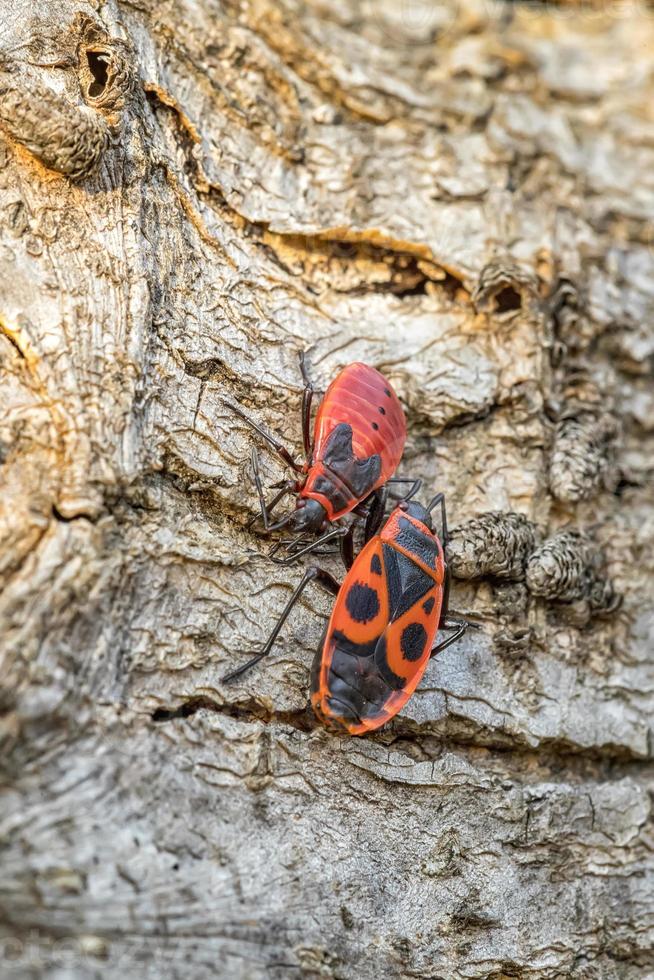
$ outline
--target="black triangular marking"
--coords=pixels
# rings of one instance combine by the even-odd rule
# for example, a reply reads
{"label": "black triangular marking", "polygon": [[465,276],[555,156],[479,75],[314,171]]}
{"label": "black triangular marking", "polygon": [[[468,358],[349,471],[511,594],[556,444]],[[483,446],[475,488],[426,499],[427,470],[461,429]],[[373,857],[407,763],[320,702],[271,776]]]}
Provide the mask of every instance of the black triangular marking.
{"label": "black triangular marking", "polygon": [[378,481],[381,473],[381,460],[380,455],[376,454],[363,460],[356,460],[352,469],[347,471],[343,475],[344,482],[348,483],[355,495],[360,499],[364,498],[374,487]]}
{"label": "black triangular marking", "polygon": [[389,594],[389,622],[396,620],[419,601],[435,584],[433,579],[408,557],[384,543],[382,546],[386,578]]}
{"label": "black triangular marking", "polygon": [[438,555],[438,548],[435,536],[425,531],[420,530],[407,518],[402,515],[399,519],[399,531],[397,537],[397,543],[407,551],[413,554],[428,567],[435,569]]}
{"label": "black triangular marking", "polygon": [[381,458],[377,453],[365,459],[355,457],[352,445],[352,427],[347,423],[339,423],[328,436],[322,456],[322,462],[349,487],[357,499],[362,499],[371,491],[378,481],[381,471]]}

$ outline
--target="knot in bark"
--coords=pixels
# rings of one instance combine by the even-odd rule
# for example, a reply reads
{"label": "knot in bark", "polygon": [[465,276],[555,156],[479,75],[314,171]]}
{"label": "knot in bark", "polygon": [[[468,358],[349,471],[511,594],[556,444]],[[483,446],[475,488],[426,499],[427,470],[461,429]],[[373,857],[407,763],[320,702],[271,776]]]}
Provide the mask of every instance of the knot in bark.
{"label": "knot in bark", "polygon": [[523,578],[526,561],[537,544],[538,532],[534,524],[521,514],[510,512],[488,512],[452,530],[447,549],[448,564],[454,576],[461,579],[470,579],[489,575],[500,579],[519,580]]}
{"label": "knot in bark", "polygon": [[620,603],[612,584],[605,574],[605,560],[603,554],[590,538],[582,532],[572,530],[562,532],[549,539],[530,556],[526,569],[526,583],[532,594],[546,599],[569,603],[585,599],[595,611],[611,612]]}
{"label": "knot in bark", "polygon": [[614,417],[608,414],[597,415],[593,412],[584,412],[576,416],[561,419],[557,425],[550,460],[549,482],[551,491],[556,498],[564,502],[575,502],[593,496],[600,488],[611,468],[614,455],[614,444],[617,433],[617,427]]}
{"label": "knot in bark", "polygon": [[74,105],[46,85],[33,70],[15,66],[0,68],[0,124],[7,134],[31,153],[46,167],[74,180],[87,176],[97,168],[106,147],[108,132],[106,121],[87,108]]}
{"label": "knot in bark", "polygon": [[537,284],[534,276],[519,266],[510,258],[496,258],[482,269],[477,285],[472,295],[472,300],[476,309],[480,312],[498,316],[502,319],[511,319],[526,310],[528,313],[534,305],[537,295]]}

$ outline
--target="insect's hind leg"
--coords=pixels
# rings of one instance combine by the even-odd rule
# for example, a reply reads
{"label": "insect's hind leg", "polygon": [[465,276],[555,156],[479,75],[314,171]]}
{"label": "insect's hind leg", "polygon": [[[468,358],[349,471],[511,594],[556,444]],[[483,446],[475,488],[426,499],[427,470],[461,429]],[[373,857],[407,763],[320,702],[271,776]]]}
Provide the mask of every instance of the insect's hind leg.
{"label": "insect's hind leg", "polygon": [[225,675],[222,679],[223,684],[229,682],[240,676],[269,654],[283,626],[291,611],[310,582],[315,581],[332,595],[337,595],[340,585],[330,573],[316,566],[308,569],[287,603],[265,644],[249,661]]}

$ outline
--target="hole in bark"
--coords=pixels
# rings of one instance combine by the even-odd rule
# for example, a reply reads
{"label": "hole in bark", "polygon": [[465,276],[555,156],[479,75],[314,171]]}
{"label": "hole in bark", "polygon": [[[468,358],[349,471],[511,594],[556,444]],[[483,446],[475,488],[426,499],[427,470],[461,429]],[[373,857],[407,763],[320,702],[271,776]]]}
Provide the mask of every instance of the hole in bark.
{"label": "hole in bark", "polygon": [[102,93],[106,87],[108,82],[108,68],[110,61],[110,56],[105,52],[87,50],[86,55],[88,64],[93,80],[89,85],[88,90],[88,95],[92,98],[98,98]]}
{"label": "hole in bark", "polygon": [[151,718],[155,722],[162,722],[172,720],[178,718],[185,718],[194,714],[201,705],[196,704],[194,700],[173,709],[159,708],[152,712]]}
{"label": "hole in bark", "polygon": [[614,496],[621,497],[630,489],[636,488],[637,489],[642,487],[645,483],[623,477],[619,481],[614,491]]}
{"label": "hole in bark", "polygon": [[520,309],[522,304],[522,298],[520,294],[514,287],[507,285],[498,292],[494,298],[495,304],[495,309],[497,313],[503,313]]}

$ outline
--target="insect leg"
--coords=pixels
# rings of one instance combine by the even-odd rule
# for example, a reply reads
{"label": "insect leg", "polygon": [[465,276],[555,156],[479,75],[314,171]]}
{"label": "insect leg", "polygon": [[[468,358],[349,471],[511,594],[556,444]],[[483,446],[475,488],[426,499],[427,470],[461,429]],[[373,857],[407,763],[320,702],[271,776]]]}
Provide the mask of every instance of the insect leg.
{"label": "insect leg", "polygon": [[442,492],[435,495],[426,508],[429,513],[440,503],[442,528],[441,541],[444,549],[445,548],[449,537],[447,523],[445,499],[445,496]]}
{"label": "insect leg", "polygon": [[444,622],[447,618],[449,609],[450,587],[451,581],[451,575],[449,567],[446,563],[445,566],[443,587],[443,594],[441,606],[440,622]]}
{"label": "insect leg", "polygon": [[314,392],[313,384],[309,375],[305,360],[305,352],[301,351],[299,356],[300,368],[305,386],[304,388],[302,402],[302,429],[303,443],[306,461],[310,464],[313,450],[311,427],[311,408]]}
{"label": "insect leg", "polygon": [[[256,515],[247,525],[249,530],[259,517],[261,517],[266,530],[269,530],[271,526],[270,517],[271,513],[283,497],[294,492],[296,488],[295,481],[289,481],[289,484],[282,489],[273,497],[269,503],[263,502],[260,515]],[[262,499],[260,495],[260,504],[262,503]],[[266,517],[264,517],[264,507],[265,509]]]}
{"label": "insect leg", "polygon": [[373,501],[377,491],[373,491],[353,508],[352,509],[351,513],[357,516],[367,516],[369,508]]}
{"label": "insect leg", "polygon": [[[269,504],[265,501],[262,482],[261,480],[258,455],[255,447],[253,447],[251,454],[253,477],[259,500],[261,513],[260,515],[265,529],[269,530],[271,525],[270,514],[284,496],[295,491],[297,487],[296,481],[290,480],[285,482],[282,487],[272,499]],[[252,526],[257,519],[257,516],[248,523],[248,529]]]}
{"label": "insect leg", "polygon": [[287,566],[294,564],[299,558],[314,551],[329,541],[341,538],[345,538],[349,533],[349,528],[344,525],[340,525],[331,529],[314,541],[284,558],[279,558],[275,557],[278,546],[274,546],[269,553],[269,557],[277,564]]}
{"label": "insect leg", "polygon": [[446,565],[440,620],[438,630],[456,630],[455,634],[446,640],[439,643],[432,649],[431,656],[433,656],[447,647],[458,639],[465,633],[467,629],[480,629],[480,625],[465,620],[451,619],[448,616],[450,588],[450,574],[449,569]]}
{"label": "insect leg", "polygon": [[315,566],[308,569],[287,603],[271,633],[263,647],[247,662],[224,676],[221,682],[226,683],[240,676],[269,654],[282,628],[292,609],[309,583],[315,581],[327,591],[334,595],[338,593],[340,585],[329,573]]}
{"label": "insect leg", "polygon": [[347,572],[351,568],[354,562],[354,546],[353,542],[354,534],[354,525],[350,525],[347,533],[340,540],[340,555]]}
{"label": "insect leg", "polygon": [[410,484],[411,486],[409,491],[402,499],[406,501],[410,500],[419,492],[422,485],[422,480],[418,478],[414,480],[410,478],[391,477],[387,482],[387,484]]}
{"label": "insect leg", "polygon": [[367,543],[374,535],[378,533],[384,518],[388,492],[387,487],[383,486],[374,492],[365,523],[364,530],[364,543]]}
{"label": "insect leg", "polygon": [[430,656],[432,657],[445,649],[461,637],[472,624],[466,621],[451,620],[440,624],[438,629],[444,629],[448,630],[453,629],[456,631],[449,638],[435,645],[432,649]]}
{"label": "insect leg", "polygon": [[295,472],[302,472],[303,467],[295,461],[285,446],[274,436],[244,413],[239,407],[223,399],[223,403],[244,421],[262,437]]}

